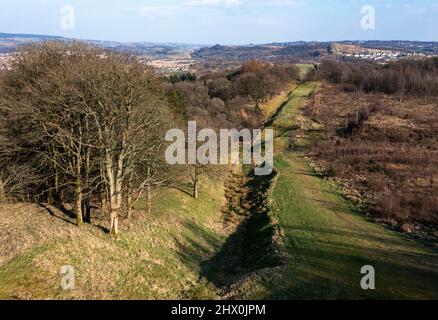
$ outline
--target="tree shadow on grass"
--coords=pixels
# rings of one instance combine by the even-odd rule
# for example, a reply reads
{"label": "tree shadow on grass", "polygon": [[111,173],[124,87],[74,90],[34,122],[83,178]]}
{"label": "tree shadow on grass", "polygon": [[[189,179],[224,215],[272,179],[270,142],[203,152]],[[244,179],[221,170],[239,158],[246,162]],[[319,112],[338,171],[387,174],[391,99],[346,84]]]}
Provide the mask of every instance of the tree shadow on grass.
{"label": "tree shadow on grass", "polygon": [[198,268],[202,261],[203,261],[220,249],[221,239],[209,233],[203,228],[192,222],[188,221],[184,223],[184,228],[188,230],[188,233],[181,238],[173,237],[178,250],[177,251],[178,256],[183,263],[191,268]]}
{"label": "tree shadow on grass", "polygon": [[[76,213],[68,209],[63,205],[50,206],[50,205],[39,203],[38,205],[42,208],[46,210],[49,214],[51,216],[67,223],[77,226],[76,217]],[[90,225],[99,229],[106,234],[109,234],[110,229],[103,225],[103,220],[101,217],[97,217],[93,215],[91,221]],[[92,221],[100,221],[98,223]]]}
{"label": "tree shadow on grass", "polygon": [[201,274],[209,281],[217,287],[222,288],[226,290],[241,279],[258,271],[284,265],[287,261],[287,257],[280,244],[281,238],[279,228],[274,223],[270,215],[270,210],[267,203],[268,192],[273,179],[278,174],[275,172],[268,176],[260,176],[250,175],[247,183],[243,186],[243,190],[249,190],[248,192],[242,193],[241,204],[249,214],[237,228],[235,232],[228,238],[222,248],[217,252],[215,256],[208,260],[203,262],[201,266]]}
{"label": "tree shadow on grass", "polygon": [[[270,299],[381,299],[438,298],[438,272],[432,256],[428,258],[429,263],[425,264],[424,256],[416,253],[406,255],[399,252],[392,252],[376,248],[368,248],[363,246],[332,241],[311,241],[311,245],[297,249],[298,268],[289,270],[287,277],[281,285],[271,289],[265,298]],[[365,265],[370,265],[374,267],[376,272],[376,290],[365,291],[361,289],[360,282],[363,276],[360,269]]]}
{"label": "tree shadow on grass", "polygon": [[246,219],[227,240],[221,249],[215,256],[208,260],[203,262],[201,266],[201,274],[209,281],[219,288],[228,288],[238,281],[243,277],[259,270],[276,267],[285,264],[284,257],[277,247],[274,240],[278,232],[267,213],[253,215]]}
{"label": "tree shadow on grass", "polygon": [[76,223],[71,220],[76,218],[76,215],[72,214],[69,210],[65,209],[62,205],[62,209],[63,208],[66,210],[62,210],[61,208],[57,207],[57,209],[65,215],[63,216],[62,216],[58,214],[48,205],[41,203],[39,203],[39,206],[44,209],[48,212],[50,216],[54,217],[70,224],[76,225]]}

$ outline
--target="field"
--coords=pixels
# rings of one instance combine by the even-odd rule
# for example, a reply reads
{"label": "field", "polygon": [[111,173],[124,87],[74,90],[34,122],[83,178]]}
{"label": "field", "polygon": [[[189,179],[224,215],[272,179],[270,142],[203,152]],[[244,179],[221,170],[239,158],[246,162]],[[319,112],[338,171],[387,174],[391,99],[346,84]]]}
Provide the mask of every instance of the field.
{"label": "field", "polygon": [[433,233],[433,226],[438,223],[437,208],[437,183],[438,179],[437,164],[438,142],[437,137],[438,129],[437,125],[438,113],[436,107],[436,98],[431,97],[426,101],[422,98],[388,95],[376,93],[362,94],[354,92],[345,92],[332,85],[327,85],[309,101],[304,112],[311,123],[307,127],[307,132],[313,132],[315,142],[311,149],[310,155],[316,167],[322,174],[326,173],[340,184],[355,202],[373,215],[396,228],[412,233],[416,230]]}
{"label": "field", "polygon": [[[374,223],[356,211],[350,202],[346,201],[332,185],[318,177],[301,154],[290,145],[294,142],[308,142],[309,137],[295,135],[296,127],[306,120],[303,114],[312,93],[320,87],[316,82],[299,85],[292,85],[269,104],[263,106],[266,115],[271,115],[265,126],[275,129],[275,175],[265,178],[252,177],[243,167],[231,174],[226,170],[217,173],[214,178],[203,177],[199,201],[178,190],[164,189],[155,194],[152,214],[145,213],[145,204],[138,205],[132,225],[123,224],[123,230],[118,240],[111,239],[102,229],[99,215],[94,216],[94,225],[88,225],[79,231],[71,219],[55,208],[24,204],[11,204],[0,207],[0,222],[2,230],[10,230],[0,235],[0,298],[7,299],[303,299],[438,299],[438,255],[433,249],[425,247],[407,236]],[[376,273],[376,290],[365,291],[360,288],[361,268],[366,265],[374,266]],[[75,266],[76,289],[71,291],[62,290],[60,268],[65,265]]]}
{"label": "field", "polygon": [[267,118],[272,116],[276,111],[279,105],[285,101],[288,98],[289,94],[298,86],[294,83],[291,83],[280,94],[266,102],[267,103],[263,103],[260,107],[264,114]]}
{"label": "field", "polygon": [[[227,236],[222,228],[220,208],[223,202],[223,181],[212,182],[208,179],[202,182],[205,188],[198,201],[179,191],[167,190],[154,196],[158,199],[150,216],[140,208],[131,227],[124,224],[124,230],[118,241],[112,240],[99,226],[85,226],[81,231],[60,211],[51,207],[44,208],[28,204],[16,204],[1,206],[0,211],[0,224],[2,230],[10,230],[0,234],[0,299],[181,299],[212,298],[217,297],[215,290],[205,281],[199,281],[200,265],[218,249]],[[60,271],[63,265],[72,265],[75,270],[75,291],[62,290],[60,286],[62,275]],[[93,220],[97,225],[100,221],[98,215]]]}
{"label": "field", "polygon": [[302,75],[304,75],[308,73],[308,72],[314,68],[314,65],[312,64],[300,64],[296,65],[298,66],[300,70]]}
{"label": "field", "polygon": [[[307,299],[311,298],[330,299],[346,298],[352,299],[373,298],[401,299],[412,298],[417,299],[438,297],[438,257],[436,253],[419,245],[401,234],[386,229],[369,221],[364,217],[354,212],[346,201],[324,181],[317,177],[307,164],[305,160],[296,153],[283,149],[277,149],[276,166],[279,172],[279,177],[273,192],[274,209],[275,215],[286,239],[287,249],[295,256],[295,261],[280,279],[271,284],[265,283],[265,295],[256,298],[292,298]],[[306,101],[305,96],[310,94],[314,88],[308,85],[299,87],[291,96],[289,102],[272,125],[278,132],[282,132],[279,138],[284,140],[278,145],[284,145],[285,125],[293,126],[293,119],[301,113]],[[360,268],[365,265],[373,265],[376,271],[377,291],[365,291],[360,289]]]}

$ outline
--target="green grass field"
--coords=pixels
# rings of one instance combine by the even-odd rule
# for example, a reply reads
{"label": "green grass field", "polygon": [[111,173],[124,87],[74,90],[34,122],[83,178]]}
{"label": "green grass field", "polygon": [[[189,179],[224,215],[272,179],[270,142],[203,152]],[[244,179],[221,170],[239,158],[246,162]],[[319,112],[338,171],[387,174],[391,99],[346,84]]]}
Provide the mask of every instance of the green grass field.
{"label": "green grass field", "polygon": [[[203,178],[199,201],[180,190],[162,189],[154,197],[154,206],[151,215],[144,213],[144,203],[139,203],[131,229],[122,223],[123,229],[119,240],[113,240],[97,225],[86,225],[80,230],[56,210],[50,214],[43,208],[30,204],[13,204],[0,206],[0,224],[6,232],[0,233],[0,299],[218,299],[230,296],[218,288],[221,282],[207,276],[204,269],[206,262],[215,263],[212,270],[222,271],[231,265],[229,259],[236,252],[246,252],[246,260],[255,267],[260,260],[262,266],[269,265],[270,256],[265,254],[265,243],[269,243],[273,224],[280,227],[281,249],[287,250],[287,264],[265,269],[254,278],[248,273],[241,282],[234,283],[233,291],[238,298],[299,299],[419,299],[438,298],[438,254],[399,233],[385,229],[352,210],[350,204],[344,200],[323,180],[316,176],[301,156],[289,148],[291,128],[301,116],[301,110],[311,93],[319,87],[316,83],[302,84],[294,90],[269,122],[276,132],[275,147],[275,163],[278,173],[270,193],[269,221],[254,219],[245,232],[237,234],[239,250],[229,250],[232,230],[223,229],[221,208],[226,204],[225,189],[226,169],[216,173],[214,178]],[[372,265],[376,272],[376,291],[365,291],[360,288],[361,268],[365,265]],[[72,291],[62,290],[60,268],[65,265],[75,266],[76,289]],[[255,250],[245,250],[254,246]]]}
{"label": "green grass field", "polygon": [[298,64],[297,66],[299,67],[301,74],[301,76],[304,76],[307,72],[311,71],[314,67],[314,65],[312,64]]}
{"label": "green grass field", "polygon": [[[256,298],[341,299],[380,299],[410,298],[419,299],[438,298],[438,255],[402,235],[385,229],[381,226],[366,220],[365,217],[352,211],[349,204],[330,188],[326,182],[315,176],[305,160],[295,153],[289,152],[278,147],[275,165],[279,172],[279,177],[273,193],[274,214],[283,230],[288,249],[295,258],[295,263],[288,267],[280,282],[263,284],[265,288],[264,295]],[[294,125],[294,119],[305,102],[307,97],[315,88],[315,84],[306,84],[298,88],[291,96],[288,103],[273,124],[274,129],[280,133],[277,139],[283,140],[279,145],[285,145],[286,128]],[[361,271],[363,265],[372,265],[376,271],[376,290],[367,291],[360,289]]]}

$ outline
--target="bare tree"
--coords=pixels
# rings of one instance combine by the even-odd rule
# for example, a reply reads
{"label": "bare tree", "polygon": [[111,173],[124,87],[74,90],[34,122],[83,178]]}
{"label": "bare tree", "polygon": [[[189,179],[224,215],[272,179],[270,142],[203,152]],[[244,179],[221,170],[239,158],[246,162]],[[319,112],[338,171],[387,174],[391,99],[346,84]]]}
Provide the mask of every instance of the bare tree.
{"label": "bare tree", "polygon": [[110,233],[116,235],[119,230],[119,212],[122,206],[124,191],[128,189],[128,208],[132,209],[133,201],[139,198],[144,190],[161,181],[156,174],[157,163],[164,164],[164,152],[160,152],[163,146],[166,126],[172,122],[172,118],[166,107],[161,92],[161,84],[150,69],[144,69],[133,57],[122,55],[111,55],[107,54],[104,58],[94,61],[92,67],[88,69],[90,82],[87,87],[93,99],[88,104],[89,112],[92,116],[96,134],[95,146],[101,155],[104,168],[104,182],[108,189],[110,213]]}
{"label": "bare tree", "polygon": [[[37,170],[35,162],[30,166],[37,172],[44,172],[42,193],[48,194],[49,199],[63,189],[74,195],[77,221],[78,225],[90,220],[90,201],[95,194],[108,195],[110,211],[110,233],[116,235],[119,229],[118,220],[124,193],[128,195],[130,208],[143,191],[162,182],[160,167],[164,165],[164,154],[161,150],[163,146],[166,125],[172,123],[172,117],[165,104],[160,81],[151,70],[143,67],[135,58],[128,55],[112,53],[80,43],[46,43],[41,45],[25,48],[20,57],[2,82],[1,110],[6,110],[16,122],[24,126],[19,134],[24,136],[31,131],[26,148],[40,160]],[[14,137],[16,143],[21,137]]]}

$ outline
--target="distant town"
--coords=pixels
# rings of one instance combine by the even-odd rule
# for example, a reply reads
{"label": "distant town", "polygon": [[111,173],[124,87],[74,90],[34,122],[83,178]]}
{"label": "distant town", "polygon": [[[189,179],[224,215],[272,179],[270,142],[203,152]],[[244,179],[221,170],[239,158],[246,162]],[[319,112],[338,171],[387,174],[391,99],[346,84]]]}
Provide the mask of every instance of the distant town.
{"label": "distant town", "polygon": [[369,48],[358,45],[343,44],[337,43],[332,44],[332,52],[336,55],[341,57],[346,60],[360,59],[365,60],[379,62],[385,62],[396,61],[400,59],[412,57],[420,58],[431,57],[437,55],[431,53],[427,54],[419,50],[417,52],[409,50],[405,50],[409,49],[408,45],[404,51],[398,48],[398,46],[396,50],[392,49],[383,49]]}
{"label": "distant town", "polygon": [[363,59],[375,61],[382,61],[386,62],[391,61],[395,61],[401,58],[406,57],[428,57],[426,54],[422,53],[413,53],[391,52],[376,52],[378,53],[364,54],[359,54],[361,53],[353,54],[345,54],[344,57],[347,58]]}
{"label": "distant town", "polygon": [[[160,73],[175,73],[203,69],[213,69],[219,66],[223,67],[227,65],[231,66],[249,60],[261,60],[273,62],[290,62],[294,63],[301,62],[318,63],[327,58],[350,61],[355,60],[363,60],[380,63],[385,63],[407,58],[422,58],[438,56],[438,42],[388,41],[355,41],[333,42],[297,42],[234,46],[223,46],[219,45],[211,46],[184,44],[167,44],[142,42],[138,43],[122,43],[107,41],[84,40],[88,43],[117,51],[126,51],[138,55],[140,60],[146,64],[153,67]],[[0,33],[0,69],[8,69],[16,54],[17,48],[23,45],[44,41],[56,40],[61,41],[71,41],[67,38],[39,35],[27,35],[5,34]]]}

